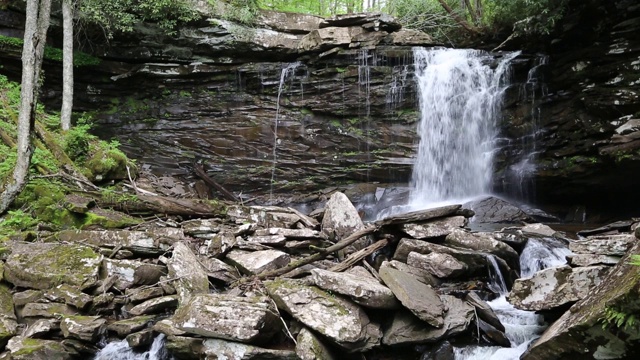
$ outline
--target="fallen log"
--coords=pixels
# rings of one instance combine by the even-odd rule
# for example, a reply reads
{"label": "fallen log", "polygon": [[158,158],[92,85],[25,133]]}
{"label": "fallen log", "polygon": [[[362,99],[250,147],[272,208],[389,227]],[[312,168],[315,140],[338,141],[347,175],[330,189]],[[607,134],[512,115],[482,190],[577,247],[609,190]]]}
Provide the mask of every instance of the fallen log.
{"label": "fallen log", "polygon": [[374,243],[360,250],[349,255],[344,261],[337,265],[329,269],[330,271],[339,272],[345,271],[376,251],[381,249],[388,244],[389,240],[385,238]]}
{"label": "fallen log", "polygon": [[115,194],[90,192],[85,194],[95,197],[97,205],[103,208],[110,208],[114,210],[121,211],[131,214],[146,214],[151,213],[155,214],[176,215],[191,217],[201,217],[206,218],[219,217],[227,213],[227,204],[223,202],[212,200],[181,198],[176,198],[160,196]]}

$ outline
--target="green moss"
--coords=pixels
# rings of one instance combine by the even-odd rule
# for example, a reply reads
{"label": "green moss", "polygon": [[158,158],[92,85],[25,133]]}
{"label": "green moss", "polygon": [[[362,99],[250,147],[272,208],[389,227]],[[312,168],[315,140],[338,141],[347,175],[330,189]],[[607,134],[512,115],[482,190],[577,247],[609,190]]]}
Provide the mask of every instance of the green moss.
{"label": "green moss", "polygon": [[[74,52],[74,57],[73,62],[76,67],[99,65],[101,60],[88,54],[81,52]],[[12,49],[16,51],[21,51],[23,46],[23,40],[19,38],[11,37],[0,35],[0,47],[6,49]],[[63,53],[62,49],[46,46],[44,52],[44,58],[50,60],[62,62]]]}
{"label": "green moss", "polygon": [[100,212],[89,212],[84,215],[84,219],[80,228],[85,229],[101,228],[106,229],[112,229],[123,228],[139,224],[143,221],[142,220],[120,213],[108,210],[100,210]]}

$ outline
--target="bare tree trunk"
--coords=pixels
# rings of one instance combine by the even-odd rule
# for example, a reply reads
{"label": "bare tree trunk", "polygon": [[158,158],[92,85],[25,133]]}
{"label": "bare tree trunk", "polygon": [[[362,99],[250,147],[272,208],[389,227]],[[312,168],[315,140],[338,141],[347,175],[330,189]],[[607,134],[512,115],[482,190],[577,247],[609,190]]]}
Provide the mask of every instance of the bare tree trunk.
{"label": "bare tree trunk", "polygon": [[69,130],[71,126],[71,119],[73,104],[73,89],[74,85],[73,62],[73,7],[72,0],[62,0],[63,26],[63,88],[61,114],[61,124],[62,130]]}
{"label": "bare tree trunk", "polygon": [[481,23],[483,14],[482,0],[475,0],[475,6],[476,16]]}
{"label": "bare tree trunk", "polygon": [[472,19],[474,24],[477,25],[479,24],[478,18],[476,13],[471,5],[470,0],[464,0],[465,6],[470,15]]}
{"label": "bare tree trunk", "polygon": [[39,86],[39,78],[48,27],[50,18],[51,0],[27,0],[24,40],[22,59],[21,101],[18,122],[17,151],[17,160],[12,176],[0,185],[0,214],[4,213],[26,185],[33,148],[31,142],[31,129],[35,121],[37,97]]}
{"label": "bare tree trunk", "polygon": [[480,34],[480,31],[478,29],[471,25],[462,17],[457,13],[443,0],[438,0],[438,1],[448,14],[461,26],[468,31],[475,34]]}

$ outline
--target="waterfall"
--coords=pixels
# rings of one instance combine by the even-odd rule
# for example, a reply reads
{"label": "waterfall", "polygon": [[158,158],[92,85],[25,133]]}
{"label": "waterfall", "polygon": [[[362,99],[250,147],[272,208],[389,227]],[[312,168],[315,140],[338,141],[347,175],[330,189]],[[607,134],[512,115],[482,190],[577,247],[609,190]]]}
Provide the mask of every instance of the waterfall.
{"label": "waterfall", "polygon": [[[455,360],[517,360],[528,347],[530,343],[540,335],[546,327],[542,317],[534,312],[516,309],[506,299],[507,291],[499,268],[493,256],[487,256],[491,271],[489,288],[498,289],[499,297],[488,303],[505,327],[505,334],[513,346],[509,348],[490,346],[469,346],[461,348],[455,348]],[[536,272],[545,268],[563,265],[566,261],[566,255],[571,253],[563,244],[556,240],[551,238],[538,239],[530,238],[520,256],[520,264],[523,277],[530,277]]]}
{"label": "waterfall", "polygon": [[165,347],[165,336],[162,334],[155,338],[149,350],[145,352],[136,352],[129,346],[127,341],[123,340],[109,343],[95,356],[94,360],[167,360],[171,359]]}
{"label": "waterfall", "polygon": [[277,146],[280,140],[278,137],[278,130],[280,107],[280,99],[283,89],[285,83],[288,77],[294,74],[296,69],[301,65],[301,62],[295,62],[288,65],[281,70],[280,79],[278,88],[278,92],[276,102],[276,112],[274,124],[274,139],[272,155],[273,162],[272,169],[270,189],[270,199],[273,195],[273,187],[275,180],[275,174],[277,166]]}
{"label": "waterfall", "polygon": [[497,132],[496,125],[503,93],[508,83],[509,63],[519,52],[510,53],[500,59],[494,67],[490,66],[494,59],[491,54],[477,50],[455,49],[434,49],[414,48],[415,74],[419,92],[420,120],[418,131],[420,138],[417,157],[413,170],[411,208],[426,208],[442,202],[460,201],[489,192],[492,178],[492,163]]}

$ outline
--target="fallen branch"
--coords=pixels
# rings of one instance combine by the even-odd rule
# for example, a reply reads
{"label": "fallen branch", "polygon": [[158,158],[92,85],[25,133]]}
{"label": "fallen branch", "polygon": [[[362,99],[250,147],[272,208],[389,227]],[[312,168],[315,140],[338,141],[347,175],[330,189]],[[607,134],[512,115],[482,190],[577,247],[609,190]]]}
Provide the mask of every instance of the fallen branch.
{"label": "fallen branch", "polygon": [[466,30],[477,35],[482,33],[478,30],[478,29],[468,23],[461,15],[457,13],[443,0],[438,0],[438,1],[448,14],[461,26]]}
{"label": "fallen branch", "polygon": [[285,267],[261,273],[252,278],[245,278],[238,281],[237,286],[256,278],[262,280],[283,275],[295,269],[322,259],[330,254],[345,248],[360,239],[360,238],[373,233],[379,229],[375,226],[369,226],[341,240],[337,243],[324,249],[320,249],[318,253],[308,256],[298,261],[291,263]]}
{"label": "fallen branch", "polygon": [[368,246],[349,255],[344,261],[328,270],[336,272],[341,272],[346,270],[362,260],[376,251],[381,249],[387,245],[389,241],[388,239],[382,239]]}
{"label": "fallen branch", "polygon": [[239,200],[235,195],[226,189],[207,175],[202,164],[197,164],[194,166],[194,170],[197,176],[201,178],[204,182],[218,190],[223,196],[227,200],[238,202]]}

